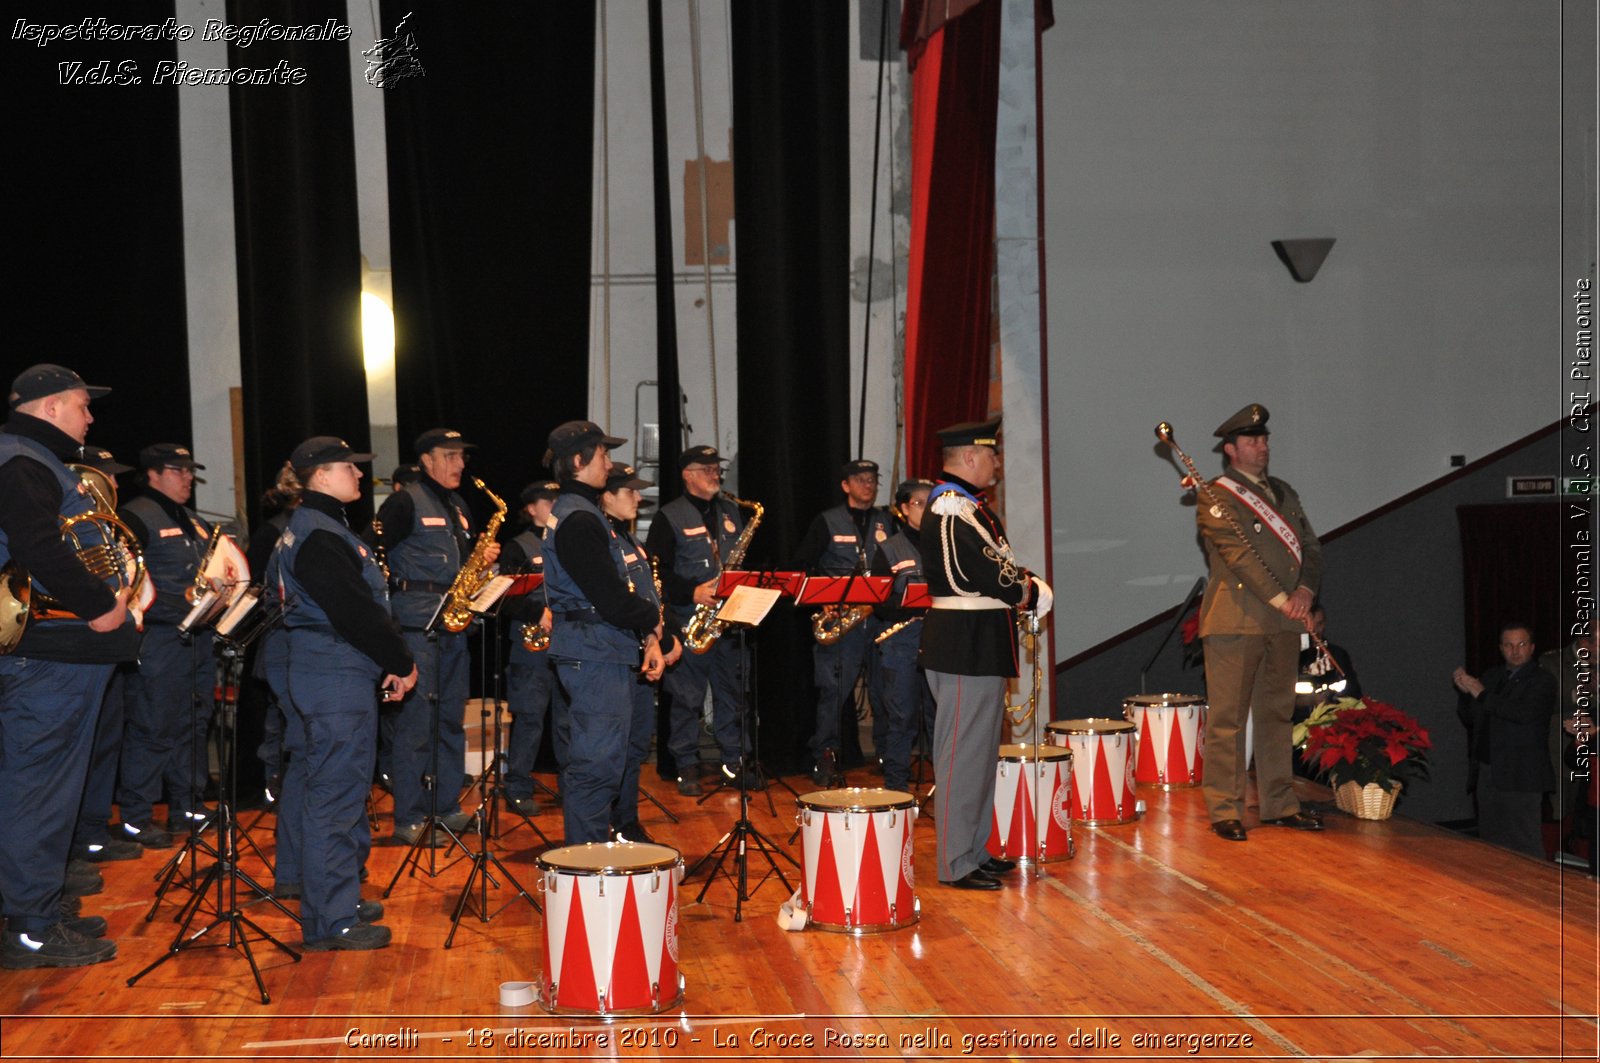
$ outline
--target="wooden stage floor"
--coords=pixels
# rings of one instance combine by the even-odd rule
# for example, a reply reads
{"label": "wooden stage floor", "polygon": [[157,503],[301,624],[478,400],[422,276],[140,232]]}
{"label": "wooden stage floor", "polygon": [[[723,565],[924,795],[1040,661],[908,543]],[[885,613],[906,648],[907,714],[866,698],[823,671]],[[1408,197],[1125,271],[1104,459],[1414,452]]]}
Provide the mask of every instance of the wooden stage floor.
{"label": "wooden stage floor", "polygon": [[[85,900],[85,912],[106,915],[121,952],[113,962],[69,971],[0,971],[0,1053],[7,1058],[546,1058],[655,1056],[686,1059],[889,1058],[1158,1058],[1595,1059],[1597,1042],[1596,881],[1403,818],[1372,824],[1334,813],[1320,836],[1264,827],[1240,845],[1211,835],[1198,791],[1142,792],[1150,807],[1138,824],[1076,830],[1077,855],[989,894],[954,891],[935,883],[931,818],[915,825],[922,920],[916,927],[865,937],[781,930],[773,917],[787,893],[775,880],[760,887],[736,924],[731,883],[718,881],[701,904],[697,879],[684,883],[678,942],[688,992],[680,1010],[607,1024],[498,1005],[500,983],[537,977],[541,918],[507,888],[491,894],[492,920],[467,915],[449,952],[442,948],[468,867],[401,880],[386,904],[395,944],[379,952],[306,954],[298,964],[263,942],[253,945],[272,1001],[261,1005],[244,955],[224,948],[182,952],[129,989],[125,980],[164,953],[175,934],[171,904],[145,923],[162,854],[105,865],[106,892]],[[721,794],[698,806],[645,768],[645,784],[683,820],[674,826],[646,804],[645,826],[693,860],[708,851],[737,814],[737,798]],[[531,889],[538,841],[524,825],[497,843],[505,865]],[[775,787],[776,818],[760,794],[751,804],[756,827],[785,841],[794,826],[793,798]],[[366,896],[377,897],[399,865],[404,849],[375,847]],[[272,933],[299,943],[287,918],[258,903],[248,912]],[[559,834],[559,813],[547,811],[536,822]],[[394,1035],[398,1048],[360,1041]],[[251,856],[244,869],[270,879]],[[267,847],[270,830],[252,832]]]}

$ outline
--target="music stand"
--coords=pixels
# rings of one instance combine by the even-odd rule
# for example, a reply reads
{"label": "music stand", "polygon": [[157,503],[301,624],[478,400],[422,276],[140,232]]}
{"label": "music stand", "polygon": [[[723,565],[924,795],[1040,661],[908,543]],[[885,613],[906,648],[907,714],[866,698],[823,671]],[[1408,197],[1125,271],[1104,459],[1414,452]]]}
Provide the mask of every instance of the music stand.
{"label": "music stand", "polygon": [[[540,587],[544,581],[543,573],[528,573],[509,577],[512,582],[490,611],[496,622],[497,637],[493,640],[494,663],[495,667],[492,685],[486,684],[484,689],[492,691],[493,716],[494,720],[492,755],[485,763],[480,777],[483,805],[481,816],[487,823],[488,836],[498,840],[502,834],[500,827],[500,802],[497,798],[503,797],[508,750],[502,748],[503,730],[500,707],[509,703],[504,690],[506,661],[505,653],[507,628],[512,621],[501,610],[505,600],[524,597]],[[520,812],[513,813],[535,832],[546,847],[551,844],[549,838],[529,816]],[[488,710],[481,710],[480,715],[480,748],[486,746]],[[486,645],[483,660],[487,668],[489,649]],[[506,833],[521,825],[515,823]]]}
{"label": "music stand", "polygon": [[[751,751],[750,760],[764,779],[775,781],[798,799],[799,793],[784,778],[769,771],[760,754],[760,730],[753,677],[755,666],[753,653],[748,655],[746,636],[749,625],[734,625],[739,639],[741,682],[743,687],[744,707],[741,716],[741,747],[744,739],[744,716],[754,713],[755,721],[750,736]],[[721,573],[715,596],[724,602],[731,597],[737,588],[777,589],[782,597],[794,598],[805,580],[804,573],[795,571],[727,570]],[[701,804],[732,784],[723,773],[718,772],[715,785],[696,802]],[[778,815],[769,788],[766,792],[770,815]]]}
{"label": "music stand", "polygon": [[[746,772],[741,768],[738,777],[740,806],[739,817],[733,826],[711,850],[688,870],[684,879],[692,877],[710,863],[710,870],[695,903],[701,902],[721,871],[726,860],[732,855],[737,871],[728,873],[736,888],[735,922],[742,922],[742,905],[768,879],[775,874],[787,890],[792,888],[773,854],[783,857],[798,869],[800,864],[772,840],[755,828],[749,817],[749,792],[746,786]],[[776,587],[757,588],[746,586],[737,588],[718,611],[718,617],[731,627],[744,628],[757,626],[783,591]],[[752,847],[768,862],[769,869],[753,889],[749,884],[749,855]],[[745,743],[748,713],[740,713],[741,749]],[[765,599],[765,605],[755,603],[755,609],[749,608],[756,599]]]}
{"label": "music stand", "polygon": [[[224,680],[219,707],[222,757],[217,819],[218,837],[217,860],[200,879],[171,944],[163,955],[126,981],[130,987],[178,953],[203,948],[240,949],[249,964],[262,1004],[271,1003],[260,969],[250,948],[249,931],[281,950],[298,963],[301,954],[266,931],[242,913],[238,899],[239,881],[297,923],[299,919],[267,890],[238,868],[238,828],[234,812],[237,783],[237,746],[236,723],[238,685],[242,681],[244,652],[248,645],[281,620],[281,609],[256,614],[260,588],[250,587],[231,596],[226,610],[200,622],[212,624],[215,635],[215,651],[224,663]],[[217,886],[215,920],[191,935],[189,929],[212,882]],[[229,928],[226,941],[204,942],[205,935],[225,922]]]}
{"label": "music stand", "polygon": [[[808,606],[856,608],[882,605],[887,603],[894,577],[857,574],[841,576],[813,576],[807,578],[797,598],[796,605]],[[861,721],[860,698],[856,691],[865,681],[867,704],[877,712],[878,707],[872,705],[870,675],[871,659],[869,646],[849,684],[848,702],[855,707],[854,725],[858,728]],[[849,637],[850,633],[845,631],[834,643]],[[843,749],[843,734],[841,729],[841,753]],[[842,778],[842,765],[839,769]]]}

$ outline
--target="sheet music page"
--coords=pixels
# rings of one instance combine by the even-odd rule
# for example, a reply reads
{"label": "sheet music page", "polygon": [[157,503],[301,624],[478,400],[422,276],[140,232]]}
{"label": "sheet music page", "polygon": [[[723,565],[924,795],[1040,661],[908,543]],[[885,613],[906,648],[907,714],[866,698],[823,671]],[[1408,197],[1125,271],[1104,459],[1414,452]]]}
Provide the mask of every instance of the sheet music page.
{"label": "sheet music page", "polygon": [[227,609],[215,624],[218,634],[226,637],[232,634],[241,620],[246,616],[258,605],[260,600],[259,591],[253,591],[250,584],[239,584],[246,589],[243,593],[236,594]]}
{"label": "sheet music page", "polygon": [[774,604],[783,594],[778,588],[759,588],[748,586],[740,586],[735,588],[730,596],[719,609],[716,615],[720,620],[757,626],[764,620]]}
{"label": "sheet music page", "polygon": [[193,630],[204,621],[213,607],[219,605],[219,596],[216,591],[208,589],[195,603],[183,620],[179,623],[178,627],[181,632],[187,633]]}
{"label": "sheet music page", "polygon": [[493,608],[500,599],[515,581],[515,577],[504,575],[498,575],[491,578],[473,598],[470,604],[470,609],[477,613],[484,613]]}

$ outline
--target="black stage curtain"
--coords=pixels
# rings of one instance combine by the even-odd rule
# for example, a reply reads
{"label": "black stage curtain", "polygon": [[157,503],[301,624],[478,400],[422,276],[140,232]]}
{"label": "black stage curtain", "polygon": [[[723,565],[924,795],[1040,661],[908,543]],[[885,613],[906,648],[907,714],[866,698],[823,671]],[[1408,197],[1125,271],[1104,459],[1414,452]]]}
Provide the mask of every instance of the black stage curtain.
{"label": "black stage curtain", "polygon": [[[139,448],[155,441],[191,441],[178,136],[178,87],[151,84],[157,62],[176,59],[176,43],[55,41],[44,47],[6,33],[0,79],[6,88],[8,154],[5,170],[11,276],[7,352],[0,379],[6,388],[20,371],[40,361],[67,365],[92,384],[113,387],[114,394],[96,403],[88,442],[111,450],[126,464],[134,464]],[[158,24],[175,15],[172,0],[115,4],[58,3],[13,13],[35,22],[75,24],[85,17],[105,17],[116,23]],[[93,78],[117,75],[122,61],[133,62],[139,85],[95,84]],[[61,78],[83,75],[84,84],[63,84]]]}
{"label": "black stage curtain", "polygon": [[[672,237],[672,211],[670,174],[674,161],[668,155],[662,11],[661,0],[649,0],[648,9],[652,135],[652,184],[655,213],[655,266],[657,337],[657,404],[659,451],[658,502],[664,505],[682,493],[682,482],[675,465],[682,449],[682,409],[677,337],[675,271],[676,258]],[[661,720],[661,733],[667,733],[667,720]],[[670,760],[670,750],[662,753]]]}
{"label": "black stage curtain", "polygon": [[[232,125],[247,502],[252,521],[259,519],[258,502],[297,443],[314,434],[338,435],[361,450],[370,441],[360,319],[361,272],[353,142],[348,49],[340,43],[265,41],[244,49],[229,44],[229,62],[232,67],[269,68],[282,60],[307,72],[303,84],[290,86],[234,85],[230,90]],[[315,24],[327,16],[326,5],[304,0],[229,0],[227,21],[242,25],[266,19],[289,25]],[[370,512],[370,500],[351,508],[353,521]]]}
{"label": "black stage curtain", "polygon": [[1566,642],[1561,627],[1564,552],[1561,548],[1563,528],[1562,505],[1556,502],[1510,503],[1459,506],[1457,510],[1462,549],[1465,635],[1464,666],[1473,676],[1502,661],[1498,648],[1500,624],[1515,621],[1532,625],[1532,637],[1540,652],[1561,647]]}
{"label": "black stage curtain", "polygon": [[[735,183],[739,236],[738,306],[740,481],[745,496],[769,503],[763,525],[752,541],[750,563],[765,566],[789,561],[813,514],[841,501],[838,470],[850,456],[848,252],[848,5],[750,1],[732,6],[732,44]],[[762,753],[770,766],[785,772],[810,763],[805,746],[813,728],[815,703],[807,613],[780,605],[767,620],[759,640],[756,699],[761,718]]]}
{"label": "black stage curtain", "polygon": [[[382,3],[381,16],[386,37],[406,14],[425,76],[398,81],[386,94],[397,351],[398,416],[402,454],[410,454],[411,441],[432,426],[455,427],[477,445],[469,469],[514,507],[522,485],[549,475],[541,463],[550,429],[563,421],[586,417],[588,347],[595,9],[592,1],[537,6],[506,2],[473,4],[466,19],[459,4],[406,0]],[[483,520],[490,504],[469,486],[462,494]]]}

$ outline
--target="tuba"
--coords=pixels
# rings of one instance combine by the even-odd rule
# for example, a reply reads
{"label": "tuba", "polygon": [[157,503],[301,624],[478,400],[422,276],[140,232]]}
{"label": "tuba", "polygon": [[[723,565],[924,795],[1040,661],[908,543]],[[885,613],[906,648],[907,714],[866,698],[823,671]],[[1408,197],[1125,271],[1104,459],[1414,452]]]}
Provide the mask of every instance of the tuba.
{"label": "tuba", "polygon": [[503,499],[488,489],[482,480],[474,477],[471,482],[494,503],[496,511],[490,518],[475,544],[471,554],[456,576],[447,592],[442,618],[442,626],[451,633],[465,632],[473,620],[472,601],[494,575],[487,555],[507,512],[507,506]]}
{"label": "tuba", "polygon": [[[79,478],[78,492],[93,501],[93,509],[61,520],[61,536],[89,572],[107,583],[116,592],[132,588],[130,608],[137,608],[134,604],[146,578],[142,552],[132,531],[115,516],[117,493],[114,482],[102,472],[86,465],[68,465]],[[82,619],[51,596],[33,587],[28,573],[13,560],[0,569],[0,657],[13,651],[20,641],[29,620]]]}
{"label": "tuba", "polygon": [[[684,644],[692,653],[701,654],[707,653],[726,630],[726,623],[717,619],[716,615],[721,603],[715,600],[712,604],[697,606],[684,631]],[[743,560],[750,541],[764,514],[764,508],[760,503],[741,499],[727,492],[722,492],[722,496],[737,506],[751,510],[751,517],[721,563],[724,569],[737,567]]]}

